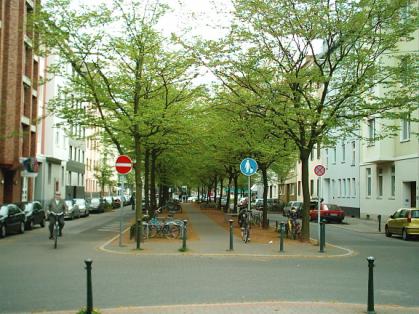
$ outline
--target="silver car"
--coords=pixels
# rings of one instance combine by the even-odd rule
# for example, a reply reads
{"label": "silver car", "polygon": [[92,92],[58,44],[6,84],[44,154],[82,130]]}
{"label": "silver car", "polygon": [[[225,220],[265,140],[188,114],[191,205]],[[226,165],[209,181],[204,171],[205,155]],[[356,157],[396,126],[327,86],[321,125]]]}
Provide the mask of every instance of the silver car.
{"label": "silver car", "polygon": [[74,203],[73,200],[65,200],[66,210],[64,214],[64,218],[68,218],[72,220],[75,218],[80,218],[80,211],[77,204]]}
{"label": "silver car", "polygon": [[77,199],[73,199],[73,203],[77,205],[80,213],[83,217],[85,217],[89,216],[89,209],[86,200],[81,198],[75,198]]}

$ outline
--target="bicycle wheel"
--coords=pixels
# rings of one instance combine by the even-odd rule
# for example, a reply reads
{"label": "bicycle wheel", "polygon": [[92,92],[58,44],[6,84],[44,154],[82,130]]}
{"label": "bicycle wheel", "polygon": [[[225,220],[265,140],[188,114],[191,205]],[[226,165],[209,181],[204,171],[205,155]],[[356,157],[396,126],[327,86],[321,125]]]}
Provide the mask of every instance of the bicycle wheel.
{"label": "bicycle wheel", "polygon": [[166,225],[164,229],[164,233],[166,237],[166,238],[171,239],[176,239],[179,237],[180,233],[180,228],[178,225],[172,224],[168,224],[170,225]]}
{"label": "bicycle wheel", "polygon": [[155,225],[149,225],[149,235],[148,233],[149,238],[153,238],[157,236],[158,232],[158,227]]}
{"label": "bicycle wheel", "polygon": [[54,249],[58,248],[57,247],[58,238],[59,232],[59,226],[56,224],[54,224]]}
{"label": "bicycle wheel", "polygon": [[250,230],[249,226],[246,226],[244,232],[244,242],[247,243],[248,243],[248,242],[250,238]]}

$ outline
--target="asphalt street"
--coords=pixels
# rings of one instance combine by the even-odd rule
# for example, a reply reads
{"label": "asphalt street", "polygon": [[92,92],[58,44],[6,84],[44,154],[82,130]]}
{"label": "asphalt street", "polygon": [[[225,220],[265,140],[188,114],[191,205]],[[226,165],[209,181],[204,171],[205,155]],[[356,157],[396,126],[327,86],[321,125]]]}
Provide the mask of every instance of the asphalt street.
{"label": "asphalt street", "polygon": [[[37,228],[22,235],[14,235],[0,240],[0,313],[20,313],[36,311],[75,310],[85,306],[86,294],[86,273],[84,269],[84,260],[90,257],[93,261],[93,280],[94,306],[100,308],[114,308],[130,306],[162,306],[166,305],[270,302],[274,301],[346,303],[367,304],[367,279],[368,271],[366,257],[371,255],[377,259],[374,271],[376,304],[392,304],[419,308],[419,274],[417,267],[419,256],[419,240],[403,241],[399,238],[387,238],[371,227],[354,228],[351,224],[343,225],[327,224],[327,242],[352,249],[356,253],[348,257],[332,258],[278,258],[243,256],[196,255],[121,255],[100,251],[98,247],[119,233],[119,212],[111,212],[65,222],[64,237],[60,238],[58,250],[54,250],[46,229]],[[133,212],[127,206],[124,210],[124,227],[132,217]],[[312,236],[316,238],[316,224],[311,224]],[[279,217],[270,214],[272,220]]]}

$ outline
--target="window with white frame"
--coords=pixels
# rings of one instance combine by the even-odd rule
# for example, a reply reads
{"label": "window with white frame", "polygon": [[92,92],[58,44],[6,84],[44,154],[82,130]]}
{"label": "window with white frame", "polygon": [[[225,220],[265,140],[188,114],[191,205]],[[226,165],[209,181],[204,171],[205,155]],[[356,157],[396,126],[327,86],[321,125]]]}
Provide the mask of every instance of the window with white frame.
{"label": "window with white frame", "polygon": [[368,132],[368,137],[369,143],[370,145],[374,143],[375,139],[376,132],[375,125],[375,118],[374,118],[367,120]]}
{"label": "window with white frame", "polygon": [[350,164],[355,165],[356,155],[356,145],[355,141],[352,141],[352,163]]}
{"label": "window with white frame", "polygon": [[378,176],[378,196],[381,197],[383,196],[383,170],[382,168],[378,168],[377,172]]}
{"label": "window with white frame", "polygon": [[325,152],[326,164],[326,168],[328,168],[329,162],[328,150],[326,147]]}
{"label": "window with white frame", "polygon": [[391,168],[391,197],[395,197],[395,167],[394,164]]}
{"label": "window with white frame", "polygon": [[372,183],[371,172],[371,168],[366,168],[367,182],[367,197],[371,197]]}
{"label": "window with white frame", "polygon": [[336,147],[334,147],[333,152],[333,164],[336,164]]}
{"label": "window with white frame", "polygon": [[341,196],[345,197],[347,196],[346,183],[346,179],[342,179],[343,191],[343,195]]}
{"label": "window with white frame", "polygon": [[335,181],[336,180],[332,179],[332,197],[336,196],[336,190]]}
{"label": "window with white frame", "polygon": [[352,178],[352,196],[355,197],[356,195],[356,179],[354,178]]}
{"label": "window with white frame", "polygon": [[349,178],[347,178],[346,182],[347,186],[347,190],[348,194],[347,192],[347,197],[350,197],[352,195],[351,192],[351,179]]}
{"label": "window with white frame", "polygon": [[400,140],[403,141],[408,141],[410,138],[410,131],[411,133],[410,126],[410,116],[406,117],[408,118],[402,120],[401,123],[401,135]]}
{"label": "window with white frame", "polygon": [[342,163],[345,163],[346,159],[346,147],[344,142],[343,141],[341,145],[342,151]]}
{"label": "window with white frame", "polygon": [[339,188],[338,193],[338,197],[341,197],[342,195],[342,186],[341,179],[338,179],[338,190]]}

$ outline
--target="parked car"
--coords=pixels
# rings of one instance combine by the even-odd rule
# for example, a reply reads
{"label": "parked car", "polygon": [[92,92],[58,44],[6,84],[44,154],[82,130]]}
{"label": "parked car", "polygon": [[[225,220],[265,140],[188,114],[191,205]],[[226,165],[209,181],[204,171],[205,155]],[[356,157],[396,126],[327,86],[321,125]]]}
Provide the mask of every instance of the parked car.
{"label": "parked car", "polygon": [[8,233],[16,232],[20,233],[24,233],[25,229],[25,221],[26,217],[24,212],[15,204],[5,204],[0,207],[0,236],[1,238],[5,237]]}
{"label": "parked car", "polygon": [[75,198],[77,199],[73,199],[73,203],[78,206],[79,211],[81,216],[85,217],[89,216],[89,212],[88,205],[85,199],[79,198]]}
{"label": "parked car", "polygon": [[25,229],[28,230],[33,229],[34,226],[38,224],[42,227],[46,226],[45,225],[46,214],[44,208],[43,210],[42,204],[38,201],[34,201],[32,202],[26,202],[18,204],[19,207],[24,211],[26,218]]}
{"label": "parked car", "polygon": [[77,217],[78,218],[80,218],[80,211],[77,204],[74,203],[73,200],[65,200],[66,209],[64,213],[64,218],[68,218],[72,220]]}
{"label": "parked car", "polygon": [[303,202],[299,201],[289,201],[285,206],[283,210],[283,215],[285,216],[289,216],[290,213],[294,208],[297,212],[299,217],[300,215],[301,217],[301,212],[303,204]]}
{"label": "parked car", "polygon": [[122,201],[121,196],[114,196],[113,199],[113,208],[120,208],[121,206]]}
{"label": "parked car", "polygon": [[114,201],[112,196],[107,196],[103,198],[105,202],[105,209],[108,206],[112,207],[110,208],[115,208],[114,205]]}
{"label": "parked car", "polygon": [[196,202],[198,198],[196,197],[198,196],[189,196],[187,200],[189,202]]}
{"label": "parked car", "polygon": [[255,199],[251,204],[251,208],[257,210],[262,210],[263,208],[263,199]]}
{"label": "parked car", "polygon": [[105,211],[105,207],[106,203],[105,199],[101,198],[92,198],[89,203],[88,208],[89,208],[89,212],[94,213],[102,213]]}
{"label": "parked car", "polygon": [[[336,222],[340,223],[344,220],[345,214],[344,212],[338,205],[334,204],[325,203],[323,207],[321,207],[320,214],[320,219],[329,222]],[[310,220],[317,220],[318,218],[318,213],[317,206],[311,206],[312,210],[311,208],[309,213],[310,217]]]}
{"label": "parked car", "polygon": [[419,208],[399,208],[394,214],[390,216],[385,225],[385,235],[390,238],[394,234],[401,235],[404,240],[408,240],[412,236],[419,236]]}

